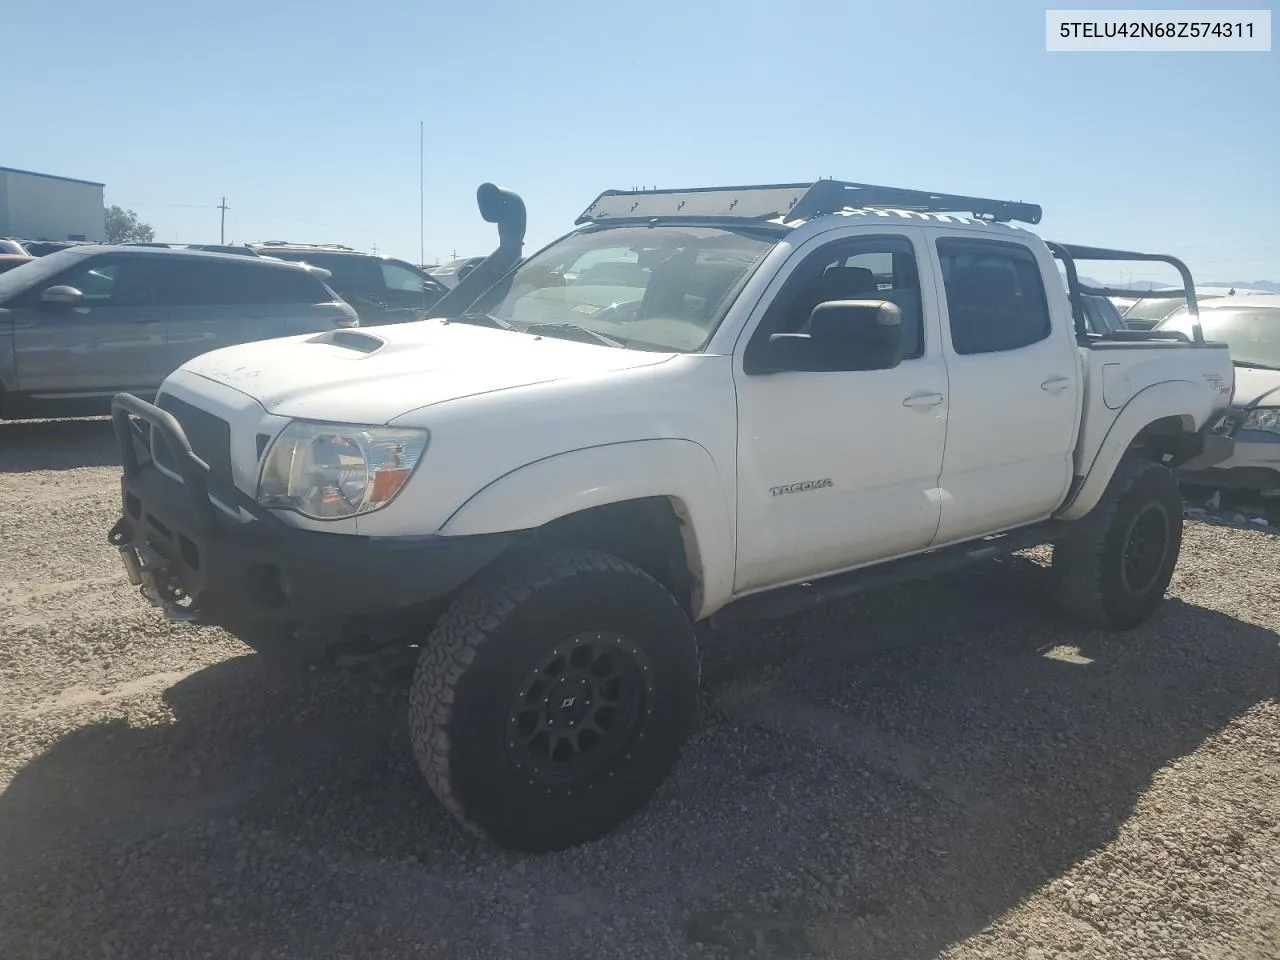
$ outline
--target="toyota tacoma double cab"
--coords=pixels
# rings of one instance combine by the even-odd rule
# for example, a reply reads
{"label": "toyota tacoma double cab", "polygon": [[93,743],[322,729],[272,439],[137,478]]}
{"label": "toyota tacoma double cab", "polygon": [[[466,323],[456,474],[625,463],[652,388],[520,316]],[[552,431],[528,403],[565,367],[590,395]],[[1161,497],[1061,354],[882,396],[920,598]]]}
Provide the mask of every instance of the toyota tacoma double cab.
{"label": "toyota tacoma double cab", "polygon": [[632,817],[669,773],[694,720],[700,681],[698,638],[716,624],[772,615],[1033,544],[1053,544],[1052,574],[1064,609],[1092,626],[1124,631],[1148,619],[1161,603],[1179,554],[1184,520],[1172,468],[1206,468],[1230,455],[1233,439],[1222,427],[1233,391],[1229,350],[1193,332],[1090,331],[1082,298],[1109,292],[1081,284],[1077,260],[1159,260],[1179,269],[1193,318],[1197,304],[1190,274],[1177,258],[1047,242],[1017,225],[1039,223],[1038,205],[822,179],[817,183],[601,193],[567,235],[524,259],[525,204],[516,194],[486,183],[476,193],[482,217],[498,227],[500,246],[416,323],[335,331],[222,348],[188,361],[165,380],[153,403],[119,394],[112,412],[123,461],[122,516],[109,533],[132,584],[173,619],[227,628],[261,652],[315,658],[364,647],[418,648],[410,695],[411,744],[429,787],[467,828],[511,849],[553,850],[597,839]]}

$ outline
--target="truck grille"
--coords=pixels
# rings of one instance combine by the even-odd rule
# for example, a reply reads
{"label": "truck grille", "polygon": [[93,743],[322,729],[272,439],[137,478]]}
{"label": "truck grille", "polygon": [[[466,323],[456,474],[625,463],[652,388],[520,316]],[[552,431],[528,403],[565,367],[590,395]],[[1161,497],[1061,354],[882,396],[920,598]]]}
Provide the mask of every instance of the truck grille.
{"label": "truck grille", "polygon": [[[208,464],[213,475],[228,481],[232,480],[230,441],[230,427],[226,421],[173,396],[162,394],[157,398],[156,405],[172,414],[182,426],[195,454]],[[176,457],[158,431],[152,431],[152,455],[159,464],[177,472]]]}

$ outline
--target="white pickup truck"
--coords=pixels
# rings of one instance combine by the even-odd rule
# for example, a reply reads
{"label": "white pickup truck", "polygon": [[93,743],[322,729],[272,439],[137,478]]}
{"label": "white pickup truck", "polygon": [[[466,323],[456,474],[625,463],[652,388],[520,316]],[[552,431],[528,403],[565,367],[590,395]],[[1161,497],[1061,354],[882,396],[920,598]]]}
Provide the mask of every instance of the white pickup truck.
{"label": "white pickup truck", "polygon": [[525,209],[520,197],[487,183],[477,193],[482,216],[498,225],[501,245],[420,322],[293,337],[217,350],[187,362],[164,382],[154,405],[120,394],[112,411],[123,458],[123,516],[110,532],[132,582],[172,618],[227,627],[261,651],[326,654],[367,644],[420,647],[411,692],[411,742],[429,786],[465,826],[508,847],[542,851],[589,841],[631,817],[666,776],[694,719],[700,677],[696,625],[783,613],[864,588],[1033,544],[1054,543],[1053,572],[1065,610],[1100,628],[1130,629],[1158,609],[1180,552],[1183,507],[1170,467],[1208,466],[1230,455],[1233,439],[1220,428],[1233,391],[1229,351],[1194,334],[1088,330],[1076,260],[1156,258],[1182,270],[1190,310],[1197,309],[1189,274],[1176,259],[1047,243],[1006,221],[1039,222],[1039,206],[834,181],[810,184],[602,193],[569,234],[522,261]]}

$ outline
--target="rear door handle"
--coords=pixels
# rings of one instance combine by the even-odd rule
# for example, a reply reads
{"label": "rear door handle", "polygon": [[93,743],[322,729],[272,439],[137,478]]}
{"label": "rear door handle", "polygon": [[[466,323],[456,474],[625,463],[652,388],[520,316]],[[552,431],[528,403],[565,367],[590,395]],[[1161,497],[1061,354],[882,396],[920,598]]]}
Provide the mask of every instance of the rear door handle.
{"label": "rear door handle", "polygon": [[1055,376],[1049,378],[1042,382],[1041,389],[1051,393],[1059,393],[1068,388],[1072,381],[1069,377],[1061,376]]}
{"label": "rear door handle", "polygon": [[943,394],[939,393],[920,393],[911,395],[904,399],[903,406],[914,408],[928,408],[938,406],[943,402],[944,398]]}

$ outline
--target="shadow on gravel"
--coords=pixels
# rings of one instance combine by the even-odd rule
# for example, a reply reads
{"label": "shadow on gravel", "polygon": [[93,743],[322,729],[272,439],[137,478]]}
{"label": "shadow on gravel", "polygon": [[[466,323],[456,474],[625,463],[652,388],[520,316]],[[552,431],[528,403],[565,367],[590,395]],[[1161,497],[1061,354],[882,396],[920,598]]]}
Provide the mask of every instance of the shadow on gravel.
{"label": "shadow on gravel", "polygon": [[0,422],[0,473],[18,473],[39,470],[59,470],[119,464],[119,455],[116,447],[110,418],[89,418],[60,420]]}
{"label": "shadow on gravel", "polygon": [[505,855],[463,834],[428,793],[408,753],[402,691],[343,674],[288,679],[249,655],[197,673],[165,692],[175,722],[139,727],[122,720],[72,730],[27,764],[0,797],[0,956],[593,957],[867,957],[921,960],[974,933],[1113,837],[1154,775],[1262,700],[1280,695],[1277,634],[1173,599],[1154,621],[1123,637],[1104,637],[1047,619],[1037,604],[1044,571],[1017,559],[713,640],[709,646],[705,718],[671,780],[642,815],[597,844],[542,858]]}

